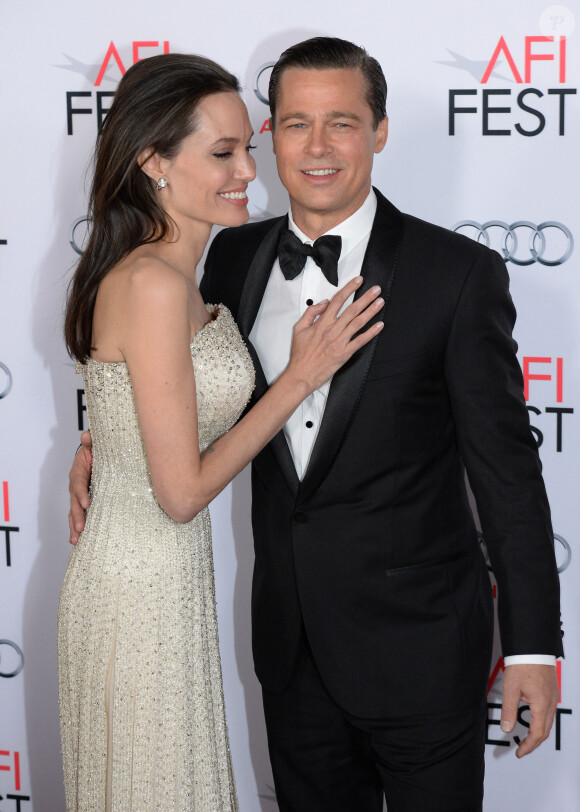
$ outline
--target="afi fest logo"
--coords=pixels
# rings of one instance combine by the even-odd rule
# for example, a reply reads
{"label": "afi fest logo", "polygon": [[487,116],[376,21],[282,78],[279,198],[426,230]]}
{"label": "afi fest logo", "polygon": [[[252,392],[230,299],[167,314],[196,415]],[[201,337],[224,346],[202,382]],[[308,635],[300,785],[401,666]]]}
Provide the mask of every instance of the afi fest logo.
{"label": "afi fest logo", "polygon": [[96,64],[83,63],[65,54],[68,63],[54,66],[80,74],[91,82],[96,90],[66,91],[67,134],[72,136],[78,123],[78,117],[91,116],[95,121],[97,130],[101,127],[115,90],[100,89],[103,84],[117,83],[120,77],[124,75],[128,67],[146,57],[161,53],[170,53],[169,41],[152,40],[148,41],[133,41],[129,58],[111,41],[100,63]]}
{"label": "afi fest logo", "polygon": [[0,544],[2,539],[2,533],[4,537],[4,559],[0,551],[0,567],[4,566],[8,567],[12,567],[12,544],[14,540],[14,535],[19,533],[20,528],[14,525],[11,519],[9,491],[9,481],[2,481],[0,495],[1,502],[0,519]]}
{"label": "afi fest logo", "polygon": [[[564,439],[568,416],[574,414],[574,408],[565,405],[564,394],[564,358],[548,356],[523,356],[522,367],[524,382],[524,395],[529,413],[540,417],[541,428],[532,425],[531,429],[540,448],[546,441],[559,453],[564,450]],[[549,402],[555,398],[555,405],[544,406],[543,410],[530,403],[530,393],[532,381],[534,390],[534,396],[543,398]]]}
{"label": "afi fest logo", "polygon": [[[24,812],[28,807],[24,805],[31,801],[30,795],[21,794],[21,776],[20,751],[5,749],[0,749],[0,801],[14,801],[10,806],[2,805],[2,812]],[[6,783],[10,785],[8,792],[5,788]]]}
{"label": "afi fest logo", "polygon": [[[478,123],[482,136],[505,136],[518,135],[531,138],[545,132],[562,136],[567,135],[566,118],[567,108],[577,94],[577,88],[567,87],[568,36],[574,29],[574,16],[569,9],[559,6],[547,8],[538,21],[541,34],[525,35],[519,38],[499,36],[483,60],[470,59],[448,49],[453,59],[438,63],[469,72],[481,87],[475,88],[454,88],[449,90],[448,135],[453,136],[474,128],[468,122]],[[506,83],[515,84],[515,88],[498,86]]]}

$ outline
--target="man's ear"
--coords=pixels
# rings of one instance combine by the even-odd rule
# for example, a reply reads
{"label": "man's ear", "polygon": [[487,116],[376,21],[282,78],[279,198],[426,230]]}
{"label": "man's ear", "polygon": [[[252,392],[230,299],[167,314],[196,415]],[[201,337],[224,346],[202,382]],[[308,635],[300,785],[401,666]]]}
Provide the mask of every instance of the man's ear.
{"label": "man's ear", "polygon": [[375,143],[374,152],[378,154],[381,152],[386,144],[388,136],[388,118],[387,116],[378,124],[375,135]]}
{"label": "man's ear", "polygon": [[156,182],[164,175],[165,162],[158,153],[153,150],[153,148],[147,148],[139,155],[138,162],[140,167],[150,178]]}

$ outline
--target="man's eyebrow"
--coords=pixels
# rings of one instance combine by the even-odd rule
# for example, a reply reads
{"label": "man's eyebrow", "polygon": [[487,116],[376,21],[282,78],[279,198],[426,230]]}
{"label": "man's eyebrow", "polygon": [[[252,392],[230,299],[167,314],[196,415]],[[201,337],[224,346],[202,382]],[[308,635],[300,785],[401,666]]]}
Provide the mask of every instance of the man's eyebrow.
{"label": "man's eyebrow", "polygon": [[344,118],[355,121],[360,122],[361,120],[360,116],[356,115],[357,114],[341,111],[331,111],[325,115],[325,118],[330,119],[340,118]]}
{"label": "man's eyebrow", "polygon": [[300,112],[291,112],[278,119],[281,123],[291,119],[307,119],[308,117],[306,113]]}
{"label": "man's eyebrow", "polygon": [[[353,113],[336,110],[337,111],[330,111],[324,115],[325,119],[330,120],[340,118],[361,122],[361,117]],[[308,119],[310,116],[303,112],[290,112],[279,119],[280,123],[293,119],[304,120]]]}

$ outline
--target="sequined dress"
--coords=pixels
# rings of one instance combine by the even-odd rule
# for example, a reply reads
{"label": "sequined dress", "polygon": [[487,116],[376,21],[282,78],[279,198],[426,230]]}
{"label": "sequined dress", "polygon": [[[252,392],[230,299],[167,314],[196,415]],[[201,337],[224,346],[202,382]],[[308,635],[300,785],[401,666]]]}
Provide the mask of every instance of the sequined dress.
{"label": "sequined dress", "polygon": [[[177,524],[159,506],[153,494],[136,414],[127,364],[88,361],[82,368],[94,453],[91,495],[85,530],[70,557],[59,603],[59,659],[61,728],[67,812],[148,812],[161,809],[179,812],[224,812],[237,809],[225,717],[216,615],[210,520],[207,507],[188,524]],[[195,335],[191,348],[196,381],[200,449],[204,449],[237,421],[251,394],[254,376],[251,360],[228,309],[220,305],[216,317]]]}

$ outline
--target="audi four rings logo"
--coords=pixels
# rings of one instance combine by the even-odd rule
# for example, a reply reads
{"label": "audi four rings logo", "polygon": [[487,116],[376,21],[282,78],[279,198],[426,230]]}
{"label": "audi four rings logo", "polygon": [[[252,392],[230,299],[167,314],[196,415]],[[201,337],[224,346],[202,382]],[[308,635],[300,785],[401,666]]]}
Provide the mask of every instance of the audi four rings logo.
{"label": "audi four rings logo", "polygon": [[21,672],[24,666],[24,656],[22,651],[18,645],[12,641],[5,639],[0,639],[0,677],[7,678],[15,677]]}
{"label": "audi four rings logo", "polygon": [[11,390],[12,386],[12,375],[8,367],[4,363],[0,362],[0,399],[7,397]]}
{"label": "audi four rings logo", "polygon": [[567,261],[573,252],[574,242],[573,236],[567,225],[554,221],[546,221],[537,225],[528,221],[518,221],[510,224],[497,220],[491,220],[482,224],[471,220],[457,222],[451,229],[455,232],[461,231],[468,236],[473,236],[479,242],[491,248],[493,240],[505,260],[520,266],[530,265],[535,262],[547,266],[557,266]]}
{"label": "audi four rings logo", "polygon": [[[556,560],[558,573],[561,573],[569,567],[572,555],[571,547],[565,538],[558,534],[554,533],[554,543]],[[478,539],[489,571],[493,571],[484,538],[482,534],[478,532]]]}
{"label": "audi four rings logo", "polygon": [[264,94],[260,88],[261,85],[265,85],[265,78],[263,81],[261,76],[275,65],[275,62],[267,62],[259,67],[256,72],[254,79],[254,92],[259,101],[269,106],[269,101],[267,93],[267,86]]}

